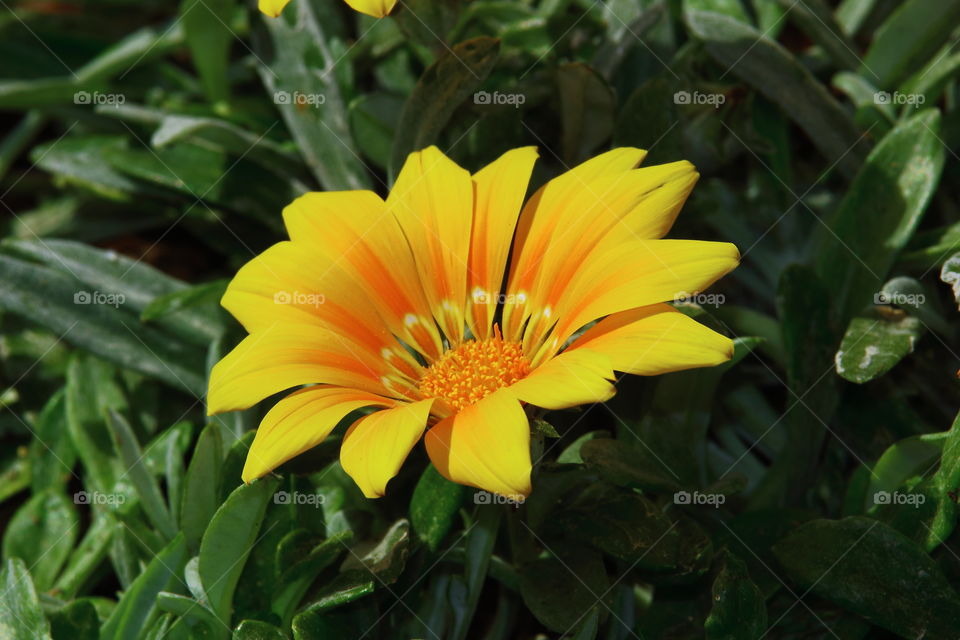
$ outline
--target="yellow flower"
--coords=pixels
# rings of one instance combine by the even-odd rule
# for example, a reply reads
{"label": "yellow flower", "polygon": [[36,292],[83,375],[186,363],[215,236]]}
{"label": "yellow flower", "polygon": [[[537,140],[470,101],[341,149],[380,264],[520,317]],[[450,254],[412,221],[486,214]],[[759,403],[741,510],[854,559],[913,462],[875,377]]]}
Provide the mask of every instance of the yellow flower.
{"label": "yellow flower", "polygon": [[323,441],[346,415],[363,407],[380,409],[355,421],[343,437],[340,464],[368,497],[379,497],[425,430],[426,451],[437,469],[449,480],[515,498],[531,492],[530,428],[525,406],[559,409],[608,400],[614,393],[614,370],[643,376],[718,364],[732,357],[732,341],[663,303],[682,293],[702,290],[738,265],[739,251],[729,243],[663,239],[697,179],[695,168],[685,161],[636,169],[646,151],[624,147],[597,156],[547,183],[522,205],[537,153],[532,147],[511,150],[473,176],[433,147],[410,155],[386,201],[369,191],[308,193],[287,206],[282,214],[291,240],[275,245],[240,269],[221,302],[251,333],[210,373],[209,414],[246,408],[277,392],[308,384],[279,401],[263,419],[246,460],[242,479],[248,483]]}
{"label": "yellow flower", "polygon": [[[395,5],[398,0],[345,0],[350,7],[359,12],[378,18],[388,15]],[[260,11],[269,16],[275,18],[279,16],[290,0],[259,0],[258,4]]]}

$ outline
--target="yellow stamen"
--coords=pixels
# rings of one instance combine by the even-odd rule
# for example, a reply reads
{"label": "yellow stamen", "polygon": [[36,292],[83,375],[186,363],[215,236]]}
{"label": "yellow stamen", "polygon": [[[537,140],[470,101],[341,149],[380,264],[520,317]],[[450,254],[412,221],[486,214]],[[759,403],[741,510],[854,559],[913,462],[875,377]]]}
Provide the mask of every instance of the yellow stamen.
{"label": "yellow stamen", "polygon": [[511,385],[528,375],[531,369],[529,361],[524,357],[520,344],[504,341],[495,326],[495,336],[481,341],[470,340],[445,353],[427,369],[419,384],[419,389],[425,396],[441,398],[458,411],[477,402],[498,389]]}

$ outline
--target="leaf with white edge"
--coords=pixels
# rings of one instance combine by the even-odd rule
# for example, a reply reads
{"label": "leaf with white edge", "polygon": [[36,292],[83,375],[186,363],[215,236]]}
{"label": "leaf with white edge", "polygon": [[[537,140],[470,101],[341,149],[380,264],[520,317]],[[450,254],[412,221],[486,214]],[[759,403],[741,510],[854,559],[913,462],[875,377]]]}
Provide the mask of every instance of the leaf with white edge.
{"label": "leaf with white edge", "polygon": [[900,309],[884,306],[870,307],[851,320],[835,358],[835,367],[838,375],[851,382],[862,384],[883,375],[910,353],[924,329],[920,320]]}
{"label": "leaf with white edge", "polygon": [[200,546],[198,569],[200,578],[211,608],[220,620],[229,626],[231,615],[233,595],[246,561],[258,537],[268,503],[280,482],[274,478],[262,478],[257,482],[237,488],[220,507],[214,515],[203,536]]}
{"label": "leaf with white edge", "polygon": [[951,286],[955,300],[960,306],[960,253],[956,253],[946,260],[941,268],[940,279],[947,284]]}

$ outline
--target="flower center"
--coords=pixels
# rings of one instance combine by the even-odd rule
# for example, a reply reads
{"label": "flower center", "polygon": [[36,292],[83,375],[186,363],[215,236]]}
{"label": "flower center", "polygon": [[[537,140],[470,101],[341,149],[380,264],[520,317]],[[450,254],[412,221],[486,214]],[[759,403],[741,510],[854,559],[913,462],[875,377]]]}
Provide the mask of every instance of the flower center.
{"label": "flower center", "polygon": [[514,383],[528,375],[531,369],[529,361],[524,357],[520,344],[503,341],[498,332],[496,336],[482,341],[470,340],[445,353],[428,368],[419,383],[419,389],[425,396],[442,398],[458,411],[477,402],[496,390]]}

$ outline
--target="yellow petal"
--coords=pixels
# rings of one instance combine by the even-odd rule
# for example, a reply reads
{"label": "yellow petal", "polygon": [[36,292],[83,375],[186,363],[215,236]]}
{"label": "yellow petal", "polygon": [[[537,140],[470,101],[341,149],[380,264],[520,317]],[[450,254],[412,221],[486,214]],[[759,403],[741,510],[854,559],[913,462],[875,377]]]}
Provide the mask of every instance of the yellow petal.
{"label": "yellow petal", "polygon": [[366,497],[375,498],[384,495],[387,483],[396,475],[409,453],[424,431],[434,399],[427,399],[374,413],[360,419],[352,425],[345,435],[341,446],[340,461],[344,470],[358,485]]}
{"label": "yellow petal", "polygon": [[393,338],[390,331],[366,296],[358,295],[358,286],[352,275],[344,271],[342,263],[309,248],[305,243],[281,242],[271,247],[242,267],[230,283],[221,303],[251,334],[277,323],[314,324],[350,337],[352,341],[366,348],[371,355],[379,355],[386,349],[404,351]]}
{"label": "yellow petal", "polygon": [[305,384],[324,383],[363,390],[380,395],[397,395],[384,385],[384,378],[392,372],[382,359],[365,356],[363,350],[344,337],[312,325],[299,325],[283,323],[272,326],[249,336],[214,366],[211,371],[208,392],[208,415],[232,410],[245,409],[274,393]]}
{"label": "yellow petal", "polygon": [[511,242],[533,167],[538,156],[535,146],[510,150],[473,176],[475,196],[469,260],[468,285],[469,297],[467,318],[473,335],[479,339],[490,337]]}
{"label": "yellow petal", "polygon": [[289,2],[291,0],[259,0],[258,6],[260,11],[269,16],[275,18],[279,16],[284,8]]}
{"label": "yellow petal", "polygon": [[469,173],[454,163],[435,147],[432,146],[408,156],[387,199],[387,207],[394,213],[402,228],[415,258],[416,266],[434,317],[445,335],[454,345],[462,341],[467,295],[467,276],[473,208],[473,185]]}
{"label": "yellow petal", "polygon": [[672,300],[684,295],[702,291],[739,264],[739,251],[731,243],[679,240],[624,241],[607,236],[573,277],[553,312],[557,320],[549,339],[534,357],[534,364],[558,350],[574,332],[592,321],[617,312]]}
{"label": "yellow petal", "polygon": [[266,474],[285,462],[320,444],[346,415],[358,409],[371,406],[392,407],[397,402],[366,392],[338,387],[316,386],[299,390],[280,400],[266,415],[261,422],[247,456],[242,475],[243,482],[249,482]]}
{"label": "yellow petal", "polygon": [[697,180],[698,174],[689,162],[683,161],[603,175],[589,182],[583,182],[573,195],[554,212],[544,210],[543,215],[556,217],[558,221],[537,266],[537,274],[527,299],[531,316],[524,333],[524,346],[531,350],[542,341],[547,331],[556,321],[556,317],[549,314],[549,310],[556,309],[559,299],[576,273],[581,269],[602,239],[607,239],[609,244],[625,241],[659,238],[668,231]]}
{"label": "yellow petal", "polygon": [[531,492],[530,477],[531,471],[529,422],[519,402],[509,389],[500,389],[454,415],[442,420],[428,431],[425,437],[425,444],[431,460],[440,473],[451,481],[475,487],[513,499],[522,499]]}
{"label": "yellow petal", "polygon": [[621,174],[637,166],[646,155],[646,151],[633,148],[618,148],[595,157],[551,180],[534,194],[524,208],[518,222],[504,312],[504,335],[508,340],[517,341],[530,309],[528,297],[533,288],[539,272],[542,258],[549,247],[555,234],[564,230],[563,224],[580,216],[582,212],[568,206],[579,192],[583,190],[583,185],[605,176]]}
{"label": "yellow petal", "polygon": [[666,304],[657,304],[614,314],[604,319],[589,329],[568,347],[565,353],[571,353],[581,347],[609,356],[612,369],[636,375],[657,375],[691,368],[713,366],[727,361],[733,356],[733,344],[732,340],[712,330]]}
{"label": "yellow petal", "polygon": [[307,193],[285,208],[283,214],[287,229],[294,243],[303,245],[342,266],[344,272],[352,274],[359,295],[365,296],[375,308],[393,333],[428,356],[437,358],[442,351],[442,344],[408,243],[398,222],[378,195],[368,191]]}
{"label": "yellow petal", "polygon": [[345,0],[348,5],[356,11],[378,18],[384,17],[389,14],[395,5],[397,0]]}
{"label": "yellow petal", "polygon": [[562,409],[609,400],[615,393],[615,387],[611,382],[615,377],[607,355],[586,349],[578,349],[573,351],[567,351],[551,358],[535,369],[528,376],[508,387],[516,397],[531,404],[548,409]]}

